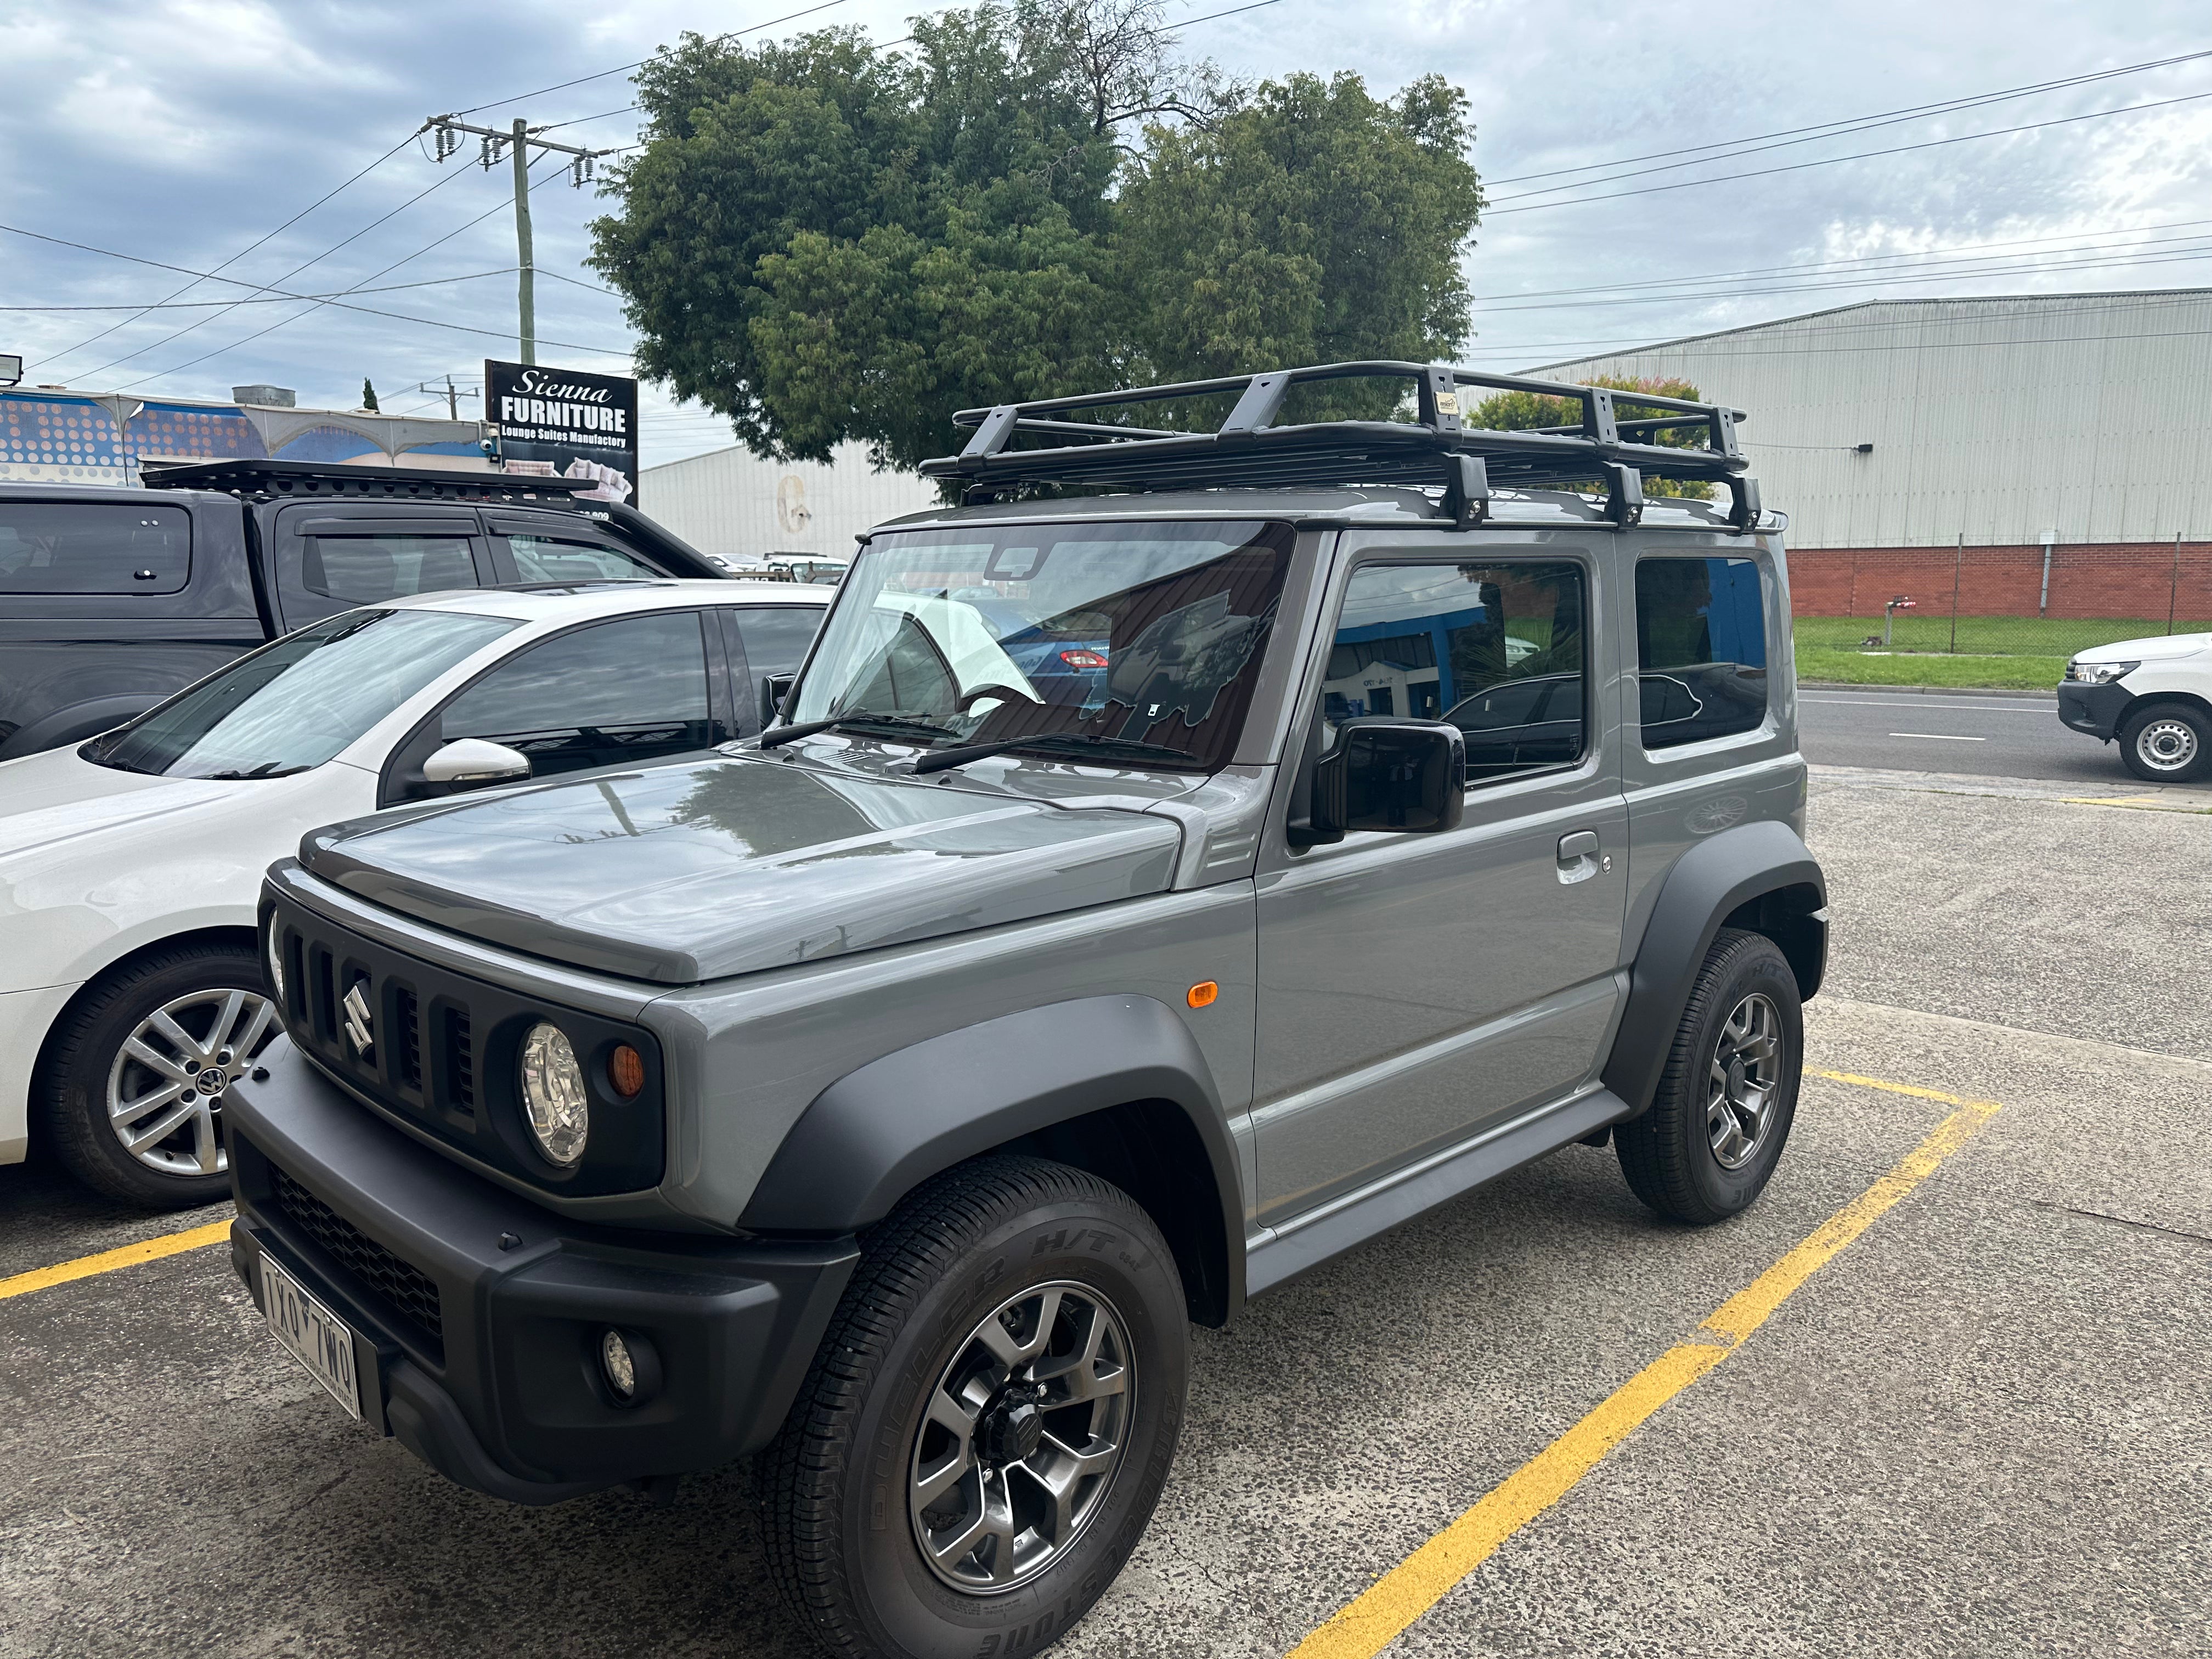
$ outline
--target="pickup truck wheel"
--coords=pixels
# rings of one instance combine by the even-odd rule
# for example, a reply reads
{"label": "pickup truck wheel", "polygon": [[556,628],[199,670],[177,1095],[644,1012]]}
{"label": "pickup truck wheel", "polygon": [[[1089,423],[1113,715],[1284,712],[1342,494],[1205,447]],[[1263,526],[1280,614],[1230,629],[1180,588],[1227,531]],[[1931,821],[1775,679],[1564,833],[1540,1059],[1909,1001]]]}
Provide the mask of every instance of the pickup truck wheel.
{"label": "pickup truck wheel", "polygon": [[977,1653],[1032,1653],[1072,1628],[1112,1581],[1145,1529],[1171,1463],[1183,1413],[1188,1359],[1187,1305],[1171,1255],[1148,1217],[1125,1193],[1084,1172],[1040,1159],[996,1155],[945,1173],[920,1188],[872,1233],[783,1431],[762,1459],[769,1565],[780,1589],[831,1651],[854,1659],[973,1659]]}
{"label": "pickup truck wheel", "polygon": [[1614,1143],[1624,1176],[1639,1200],[1662,1216],[1693,1225],[1728,1219],[1749,1206],[1764,1188],[1782,1152],[1794,1116],[1802,1066],[1802,1007],[1793,970],[1778,946],[1764,935],[1725,929],[1717,938],[1695,981],[1651,1106],[1642,1116],[1615,1127]]}
{"label": "pickup truck wheel", "polygon": [[229,1195],[228,1161],[219,1127],[226,1090],[281,1030],[264,991],[259,961],[252,949],[204,944],[177,945],[141,958],[94,985],[55,1026],[34,1088],[45,1142],[77,1179],[106,1197],[150,1208],[177,1209],[210,1204]]}
{"label": "pickup truck wheel", "polygon": [[2154,703],[2127,717],[2117,734],[2123,762],[2137,779],[2155,782],[2176,783],[2198,781],[2212,770],[2212,722],[2197,709],[2185,703]]}

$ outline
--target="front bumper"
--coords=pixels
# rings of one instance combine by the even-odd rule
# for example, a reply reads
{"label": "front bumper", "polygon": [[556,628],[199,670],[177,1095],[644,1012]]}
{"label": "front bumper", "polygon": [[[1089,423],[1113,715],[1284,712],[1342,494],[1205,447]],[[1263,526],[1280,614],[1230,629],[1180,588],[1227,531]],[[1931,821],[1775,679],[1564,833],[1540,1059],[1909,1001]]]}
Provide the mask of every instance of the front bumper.
{"label": "front bumper", "polygon": [[[854,1242],[713,1238],[586,1225],[559,1217],[479,1178],[375,1119],[281,1040],[265,1058],[268,1079],[234,1087],[224,1109],[238,1215],[232,1230],[233,1263],[258,1305],[264,1301],[258,1263],[268,1254],[354,1329],[364,1419],[461,1486],[522,1504],[549,1504],[623,1482],[708,1469],[764,1444],[781,1423],[858,1257]],[[658,1392],[632,1406],[617,1405],[599,1379],[598,1341],[609,1326],[649,1344],[660,1362]]]}
{"label": "front bumper", "polygon": [[2118,681],[2098,685],[2063,681],[2057,689],[2058,716],[2066,726],[2109,742],[2112,739],[2123,713],[2133,700],[2133,693]]}

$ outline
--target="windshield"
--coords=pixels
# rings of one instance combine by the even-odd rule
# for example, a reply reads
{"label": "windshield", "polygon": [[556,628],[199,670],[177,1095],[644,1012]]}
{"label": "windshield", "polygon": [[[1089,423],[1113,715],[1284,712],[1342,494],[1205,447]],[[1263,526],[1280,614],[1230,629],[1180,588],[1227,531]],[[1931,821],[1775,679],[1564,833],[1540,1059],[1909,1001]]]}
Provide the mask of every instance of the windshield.
{"label": "windshield", "polygon": [[507,619],[436,611],[352,611],[310,625],[260,648],[131,723],[88,744],[79,752],[89,761],[125,771],[197,778],[269,777],[301,771],[325,763],[443,672],[520,623]]}
{"label": "windshield", "polygon": [[793,724],[832,720],[929,746],[1005,744],[1100,763],[1216,771],[1231,756],[1261,665],[1292,544],[1289,526],[1249,523],[1061,526],[922,532],[878,538],[855,561],[787,716]]}

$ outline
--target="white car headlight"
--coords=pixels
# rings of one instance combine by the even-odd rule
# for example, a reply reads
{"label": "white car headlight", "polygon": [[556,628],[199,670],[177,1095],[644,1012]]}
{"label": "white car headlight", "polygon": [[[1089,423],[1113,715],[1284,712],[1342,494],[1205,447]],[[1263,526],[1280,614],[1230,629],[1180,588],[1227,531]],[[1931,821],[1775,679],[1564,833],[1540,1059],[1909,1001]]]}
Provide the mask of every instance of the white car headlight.
{"label": "white car headlight", "polygon": [[2142,665],[2139,661],[2087,663],[2070,659],[2066,667],[2065,678],[2071,682],[2091,684],[2104,684],[2116,680]]}
{"label": "white car headlight", "polygon": [[589,1106],[585,1081],[568,1039],[555,1026],[542,1022],[531,1029],[521,1048],[519,1066],[530,1127],[539,1148],[552,1163],[564,1168],[572,1166],[583,1156],[589,1129]]}

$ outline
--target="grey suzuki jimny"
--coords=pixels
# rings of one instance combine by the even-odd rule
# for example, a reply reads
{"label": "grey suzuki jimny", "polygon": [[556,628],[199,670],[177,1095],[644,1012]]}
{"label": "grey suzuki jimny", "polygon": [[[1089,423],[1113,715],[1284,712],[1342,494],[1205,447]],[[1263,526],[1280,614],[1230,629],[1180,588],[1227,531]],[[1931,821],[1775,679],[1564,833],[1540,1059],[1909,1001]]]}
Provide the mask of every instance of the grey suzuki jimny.
{"label": "grey suzuki jimny", "polygon": [[[1763,511],[1728,408],[1413,363],[1365,362],[967,411],[965,451],[926,467],[963,499],[866,537],[773,727],[716,751],[428,803],[315,831],[269,876],[262,912],[267,975],[289,1031],[228,1106],[236,1267],[276,1334],[349,1413],[467,1488],[528,1504],[623,1486],[665,1498],[680,1477],[756,1452],[772,1578],[832,1651],[902,1659],[984,1659],[1042,1648],[1077,1622],[1131,1556],[1164,1486],[1184,1415],[1192,1322],[1220,1327],[1255,1296],[1568,1142],[1611,1143],[1637,1197],[1674,1223],[1723,1222],[1755,1200],[1784,1147],[1800,1082],[1802,1020],[1826,960],[1825,882],[1806,846],[1781,522]],[[1466,426],[1460,398],[1473,386],[1558,397],[1580,419],[1519,432]],[[641,747],[676,720],[642,663],[634,734]],[[1386,419],[1338,419],[1364,380]]]}

